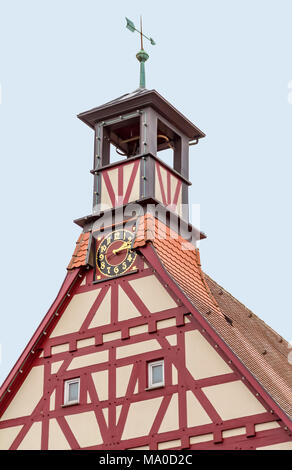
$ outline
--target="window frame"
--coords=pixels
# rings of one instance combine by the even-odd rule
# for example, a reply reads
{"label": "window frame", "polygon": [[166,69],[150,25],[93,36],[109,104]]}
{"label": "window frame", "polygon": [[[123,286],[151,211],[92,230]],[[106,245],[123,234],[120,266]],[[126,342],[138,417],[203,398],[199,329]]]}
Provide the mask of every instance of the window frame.
{"label": "window frame", "polygon": [[[68,406],[78,404],[80,403],[80,377],[77,377],[77,378],[65,380],[64,383],[64,401],[63,406]],[[78,396],[77,400],[73,400],[69,401],[69,392],[70,384],[72,384],[73,383],[78,383]]]}
{"label": "window frame", "polygon": [[[165,364],[164,359],[161,359],[149,362],[148,363],[148,389],[153,389],[166,386],[165,385]],[[154,366],[158,366],[156,365],[161,365],[162,367],[162,381],[157,383],[153,383],[153,372],[152,370]]]}

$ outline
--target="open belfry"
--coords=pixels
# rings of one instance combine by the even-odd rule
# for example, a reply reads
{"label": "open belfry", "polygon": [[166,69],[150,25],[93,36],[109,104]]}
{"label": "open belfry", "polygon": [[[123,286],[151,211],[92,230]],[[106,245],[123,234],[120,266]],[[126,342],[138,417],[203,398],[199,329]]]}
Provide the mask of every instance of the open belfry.
{"label": "open belfry", "polygon": [[[288,343],[203,271],[196,242],[207,237],[190,223],[188,192],[192,177],[189,173],[189,157],[195,157],[196,145],[205,134],[156,91],[146,89],[144,63],[149,58],[143,47],[141,30],[141,49],[137,55],[140,65],[140,87],[133,92],[80,114],[79,119],[93,130],[95,138],[93,168],[93,213],[74,221],[82,228],[64,281],[54,302],[0,390],[0,449],[29,449],[40,450],[79,449],[114,450],[137,449],[145,450],[216,449],[292,449],[292,371],[288,359]],[[163,150],[173,153],[173,164],[168,166],[163,158]],[[135,32],[135,25],[127,19],[127,28]],[[114,160],[112,148],[118,152],[120,158]]]}

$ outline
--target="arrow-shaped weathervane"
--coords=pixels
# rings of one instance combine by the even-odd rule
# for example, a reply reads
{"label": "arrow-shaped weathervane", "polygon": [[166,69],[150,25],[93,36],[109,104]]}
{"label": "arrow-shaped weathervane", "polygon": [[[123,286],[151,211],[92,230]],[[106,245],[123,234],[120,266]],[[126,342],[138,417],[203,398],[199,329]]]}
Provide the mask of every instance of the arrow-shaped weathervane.
{"label": "arrow-shaped weathervane", "polygon": [[145,88],[145,68],[144,64],[149,57],[149,55],[144,51],[143,44],[143,37],[150,41],[151,45],[156,45],[155,41],[151,37],[147,37],[143,32],[142,27],[142,17],[140,17],[140,30],[136,29],[136,28],[133,22],[126,17],[126,22],[127,22],[126,26],[131,32],[135,32],[136,31],[140,34],[141,42],[141,50],[137,53],[136,57],[140,63],[140,88]]}

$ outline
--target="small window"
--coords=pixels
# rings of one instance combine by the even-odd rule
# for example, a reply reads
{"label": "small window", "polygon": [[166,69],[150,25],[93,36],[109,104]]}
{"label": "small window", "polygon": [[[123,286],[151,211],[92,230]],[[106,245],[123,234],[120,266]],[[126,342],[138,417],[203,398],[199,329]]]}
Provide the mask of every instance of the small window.
{"label": "small window", "polygon": [[64,388],[64,405],[70,405],[79,403],[80,389],[80,378],[77,378],[65,381]]}
{"label": "small window", "polygon": [[148,363],[148,388],[154,388],[164,386],[164,363],[163,359],[158,361]]}

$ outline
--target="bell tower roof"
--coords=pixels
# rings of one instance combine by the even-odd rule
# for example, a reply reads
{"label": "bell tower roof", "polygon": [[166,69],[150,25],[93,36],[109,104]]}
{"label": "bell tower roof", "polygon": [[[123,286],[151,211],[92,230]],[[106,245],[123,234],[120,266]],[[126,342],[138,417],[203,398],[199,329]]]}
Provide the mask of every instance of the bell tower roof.
{"label": "bell tower roof", "polygon": [[131,92],[123,95],[102,105],[81,113],[77,117],[93,129],[96,123],[115,116],[147,107],[151,107],[160,113],[165,118],[185,134],[190,140],[205,137],[205,134],[180,112],[154,89],[150,90],[143,88],[139,88]]}

